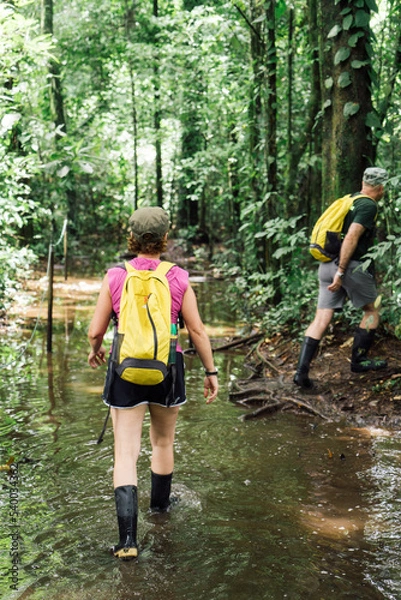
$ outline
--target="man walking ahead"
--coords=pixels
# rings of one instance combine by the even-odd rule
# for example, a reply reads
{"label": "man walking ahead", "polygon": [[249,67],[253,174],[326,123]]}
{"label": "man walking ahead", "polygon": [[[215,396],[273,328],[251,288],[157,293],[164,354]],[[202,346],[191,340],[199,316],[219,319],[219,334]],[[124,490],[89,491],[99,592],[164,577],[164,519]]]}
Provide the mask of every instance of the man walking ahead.
{"label": "man walking ahead", "polygon": [[364,194],[364,197],[357,198],[345,218],[343,229],[343,239],[339,257],[331,262],[321,263],[318,273],[319,279],[319,292],[317,310],[313,321],[306,330],[293,383],[303,388],[310,388],[314,386],[309,376],[310,363],[316,354],[320,342],[335,312],[341,310],[347,296],[356,308],[362,308],[363,316],[360,325],[356,330],[352,348],[351,371],[358,373],[386,368],[387,364],[384,360],[368,359],[367,354],[372,345],[379,322],[379,307],[374,304],[378,294],[372,264],[366,271],[362,267],[363,257],[373,244],[377,214],[377,202],[384,196],[384,187],[389,177],[385,170],[377,167],[370,167],[364,171],[361,191],[354,195]]}

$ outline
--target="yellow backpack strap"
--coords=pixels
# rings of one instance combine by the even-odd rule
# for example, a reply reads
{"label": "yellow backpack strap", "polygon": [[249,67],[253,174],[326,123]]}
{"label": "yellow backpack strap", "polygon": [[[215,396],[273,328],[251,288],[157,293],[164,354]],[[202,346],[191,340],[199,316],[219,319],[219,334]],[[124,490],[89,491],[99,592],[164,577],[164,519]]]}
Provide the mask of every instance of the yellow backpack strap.
{"label": "yellow backpack strap", "polygon": [[127,273],[135,271],[135,269],[129,262],[125,262],[123,266],[127,272]]}
{"label": "yellow backpack strap", "polygon": [[172,267],[175,266],[175,263],[172,263],[167,261],[163,261],[161,262],[160,262],[155,271],[156,272],[164,275],[165,276]]}

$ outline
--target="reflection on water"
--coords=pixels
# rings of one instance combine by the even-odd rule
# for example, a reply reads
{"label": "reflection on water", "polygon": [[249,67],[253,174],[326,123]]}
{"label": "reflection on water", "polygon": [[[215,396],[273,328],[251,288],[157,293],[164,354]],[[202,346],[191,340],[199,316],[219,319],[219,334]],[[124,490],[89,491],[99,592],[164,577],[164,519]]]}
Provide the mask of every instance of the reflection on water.
{"label": "reflection on water", "polygon": [[[150,486],[150,446],[146,421],[139,467],[139,540],[141,552],[137,562],[120,563],[109,554],[108,547],[117,540],[112,487],[112,436],[109,428],[101,445],[96,444],[106,411],[99,398],[103,375],[86,367],[86,331],[89,315],[85,305],[94,300],[79,298],[79,308],[67,326],[62,318],[54,337],[54,353],[47,356],[45,332],[39,330],[19,370],[8,369],[1,383],[0,466],[1,489],[0,500],[0,589],[1,597],[35,600],[59,599],[142,600],[305,599],[311,600],[400,598],[401,588],[397,551],[401,540],[399,488],[401,445],[400,437],[373,430],[352,430],[340,424],[329,424],[305,416],[277,415],[254,421],[239,421],[242,410],[228,402],[229,378],[244,375],[241,354],[216,354],[222,386],[219,401],[207,407],[202,398],[202,371],[197,357],[186,357],[189,402],[181,409],[176,441],[176,463],[173,492],[180,502],[169,515],[149,515],[148,510]],[[222,289],[206,282],[198,294],[211,329],[223,331],[228,318]],[[5,466],[11,455],[15,458],[10,470]]]}

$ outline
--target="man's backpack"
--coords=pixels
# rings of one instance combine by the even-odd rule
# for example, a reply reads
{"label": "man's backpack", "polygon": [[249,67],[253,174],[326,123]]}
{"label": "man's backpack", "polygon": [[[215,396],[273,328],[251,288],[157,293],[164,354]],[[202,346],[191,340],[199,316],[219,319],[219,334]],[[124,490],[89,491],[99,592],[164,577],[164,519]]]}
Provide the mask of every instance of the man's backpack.
{"label": "man's backpack", "polygon": [[310,252],[314,258],[322,262],[328,262],[334,260],[340,253],[342,238],[342,231],[345,217],[356,200],[362,197],[368,197],[363,194],[351,195],[349,194],[334,201],[323,213],[316,222],[313,228],[310,240]]}
{"label": "man's backpack", "polygon": [[137,270],[128,263],[124,263],[127,273],[121,296],[116,349],[116,372],[124,380],[141,385],[156,385],[164,380],[168,372],[171,337],[171,294],[166,274],[175,264],[162,261],[154,271],[146,270]]}

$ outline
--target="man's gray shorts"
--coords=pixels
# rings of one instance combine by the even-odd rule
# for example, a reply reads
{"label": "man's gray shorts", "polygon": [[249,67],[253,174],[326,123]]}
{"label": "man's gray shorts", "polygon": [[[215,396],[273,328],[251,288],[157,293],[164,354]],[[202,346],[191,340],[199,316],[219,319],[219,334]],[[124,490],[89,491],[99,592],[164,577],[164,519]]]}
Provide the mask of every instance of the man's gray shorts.
{"label": "man's gray shorts", "polygon": [[337,264],[333,261],[326,263],[321,263],[318,270],[319,284],[318,309],[332,309],[336,310],[341,309],[348,296],[355,308],[360,308],[375,301],[377,296],[377,289],[374,276],[368,272],[362,269],[362,263],[358,261],[350,261],[346,272],[342,282],[342,286],[338,291],[332,292],[326,288],[333,282],[334,276],[338,268]]}

